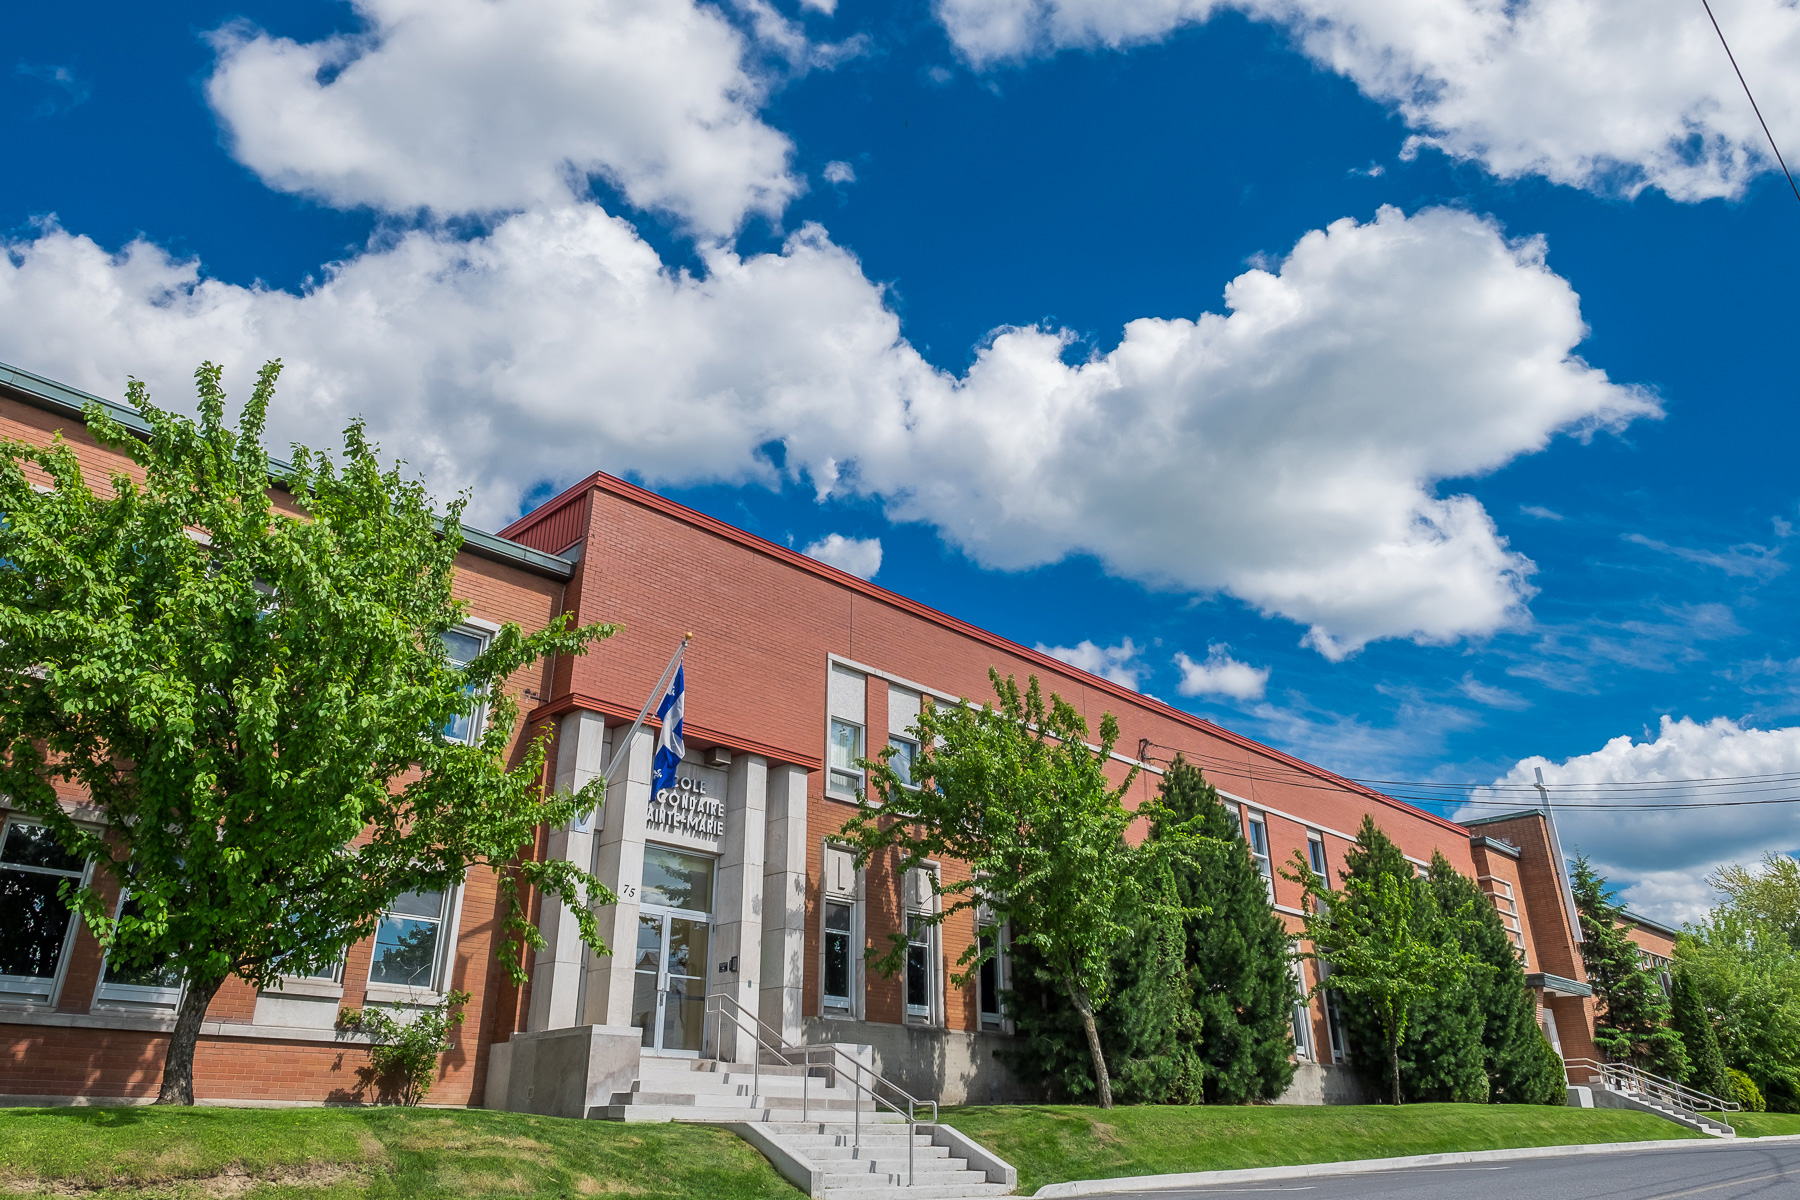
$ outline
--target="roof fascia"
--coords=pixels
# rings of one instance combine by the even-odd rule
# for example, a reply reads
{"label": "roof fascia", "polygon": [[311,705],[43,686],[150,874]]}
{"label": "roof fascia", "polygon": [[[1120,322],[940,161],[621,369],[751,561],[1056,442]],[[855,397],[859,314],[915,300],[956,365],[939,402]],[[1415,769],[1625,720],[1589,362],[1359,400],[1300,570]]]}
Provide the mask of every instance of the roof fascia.
{"label": "roof fascia", "polygon": [[[94,403],[136,436],[144,439],[153,431],[136,409],[93,395],[17,367],[0,362],[0,389],[33,407],[85,423],[85,405]],[[574,565],[567,560],[510,541],[492,533],[462,525],[463,547],[473,554],[565,581],[573,576]],[[272,478],[284,481],[294,470],[290,463],[273,457],[269,458]]]}
{"label": "roof fascia", "polygon": [[1274,760],[1292,769],[1466,837],[1467,828],[1176,708],[881,587],[611,475],[597,472],[544,505],[547,509],[580,488],[595,488],[661,513],[933,623],[1060,674],[1082,676],[1088,686],[1200,732]]}

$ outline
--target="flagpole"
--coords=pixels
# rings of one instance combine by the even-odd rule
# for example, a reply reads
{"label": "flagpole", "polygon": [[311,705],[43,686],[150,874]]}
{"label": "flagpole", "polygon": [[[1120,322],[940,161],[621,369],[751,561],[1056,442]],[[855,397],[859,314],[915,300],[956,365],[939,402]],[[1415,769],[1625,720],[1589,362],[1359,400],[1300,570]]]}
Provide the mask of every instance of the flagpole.
{"label": "flagpole", "polygon": [[671,677],[679,665],[689,643],[694,637],[693,632],[687,632],[630,728],[621,740],[601,776],[603,782],[609,786],[617,769],[624,761],[634,738],[643,725],[651,708],[665,692]]}

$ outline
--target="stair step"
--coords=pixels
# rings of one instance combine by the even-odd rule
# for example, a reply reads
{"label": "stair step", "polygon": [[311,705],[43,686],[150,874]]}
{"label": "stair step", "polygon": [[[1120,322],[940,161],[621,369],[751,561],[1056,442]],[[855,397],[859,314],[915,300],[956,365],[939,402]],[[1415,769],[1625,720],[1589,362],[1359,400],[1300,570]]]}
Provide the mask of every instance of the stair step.
{"label": "stair step", "polygon": [[941,1186],[922,1183],[914,1187],[888,1185],[882,1186],[845,1188],[829,1187],[823,1190],[824,1200],[973,1200],[978,1197],[1005,1196],[1012,1190],[1006,1185],[998,1183],[983,1183]]}

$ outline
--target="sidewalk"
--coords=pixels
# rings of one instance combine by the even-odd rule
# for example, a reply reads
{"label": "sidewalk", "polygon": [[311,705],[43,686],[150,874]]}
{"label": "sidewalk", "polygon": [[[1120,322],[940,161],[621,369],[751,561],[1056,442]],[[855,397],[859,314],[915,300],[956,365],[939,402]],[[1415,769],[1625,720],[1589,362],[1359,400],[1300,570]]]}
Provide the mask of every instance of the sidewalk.
{"label": "sidewalk", "polygon": [[1046,1185],[1034,1193],[1033,1200],[1054,1200],[1114,1193],[1329,1177],[1399,1170],[1415,1167],[1514,1161],[1577,1155],[1597,1155],[1657,1151],[1704,1151],[1750,1145],[1800,1144],[1800,1135],[1777,1135],[1763,1138],[1669,1140],[1553,1146],[1437,1154],[1274,1167],[1085,1180]]}

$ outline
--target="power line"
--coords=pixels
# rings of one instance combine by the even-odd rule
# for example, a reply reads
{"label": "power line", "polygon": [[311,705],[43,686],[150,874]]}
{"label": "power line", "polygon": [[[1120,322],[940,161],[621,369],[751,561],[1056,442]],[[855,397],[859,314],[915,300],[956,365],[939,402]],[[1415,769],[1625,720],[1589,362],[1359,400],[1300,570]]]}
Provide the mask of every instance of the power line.
{"label": "power line", "polygon": [[1781,167],[1788,180],[1797,200],[1800,200],[1800,187],[1787,167],[1779,149],[1738,65],[1720,26],[1710,7],[1709,0],[1701,0],[1709,17],[1734,69]]}

